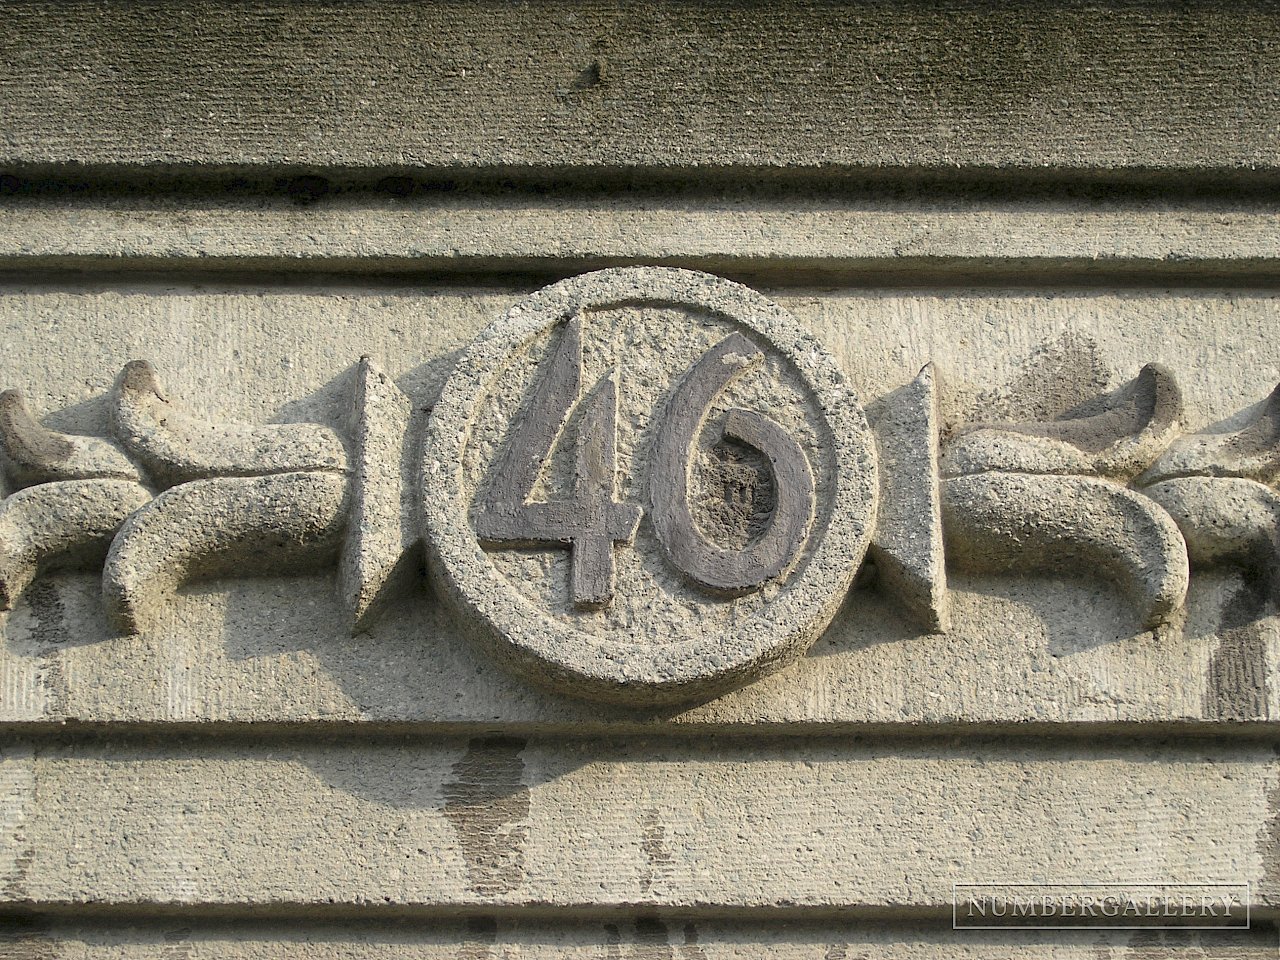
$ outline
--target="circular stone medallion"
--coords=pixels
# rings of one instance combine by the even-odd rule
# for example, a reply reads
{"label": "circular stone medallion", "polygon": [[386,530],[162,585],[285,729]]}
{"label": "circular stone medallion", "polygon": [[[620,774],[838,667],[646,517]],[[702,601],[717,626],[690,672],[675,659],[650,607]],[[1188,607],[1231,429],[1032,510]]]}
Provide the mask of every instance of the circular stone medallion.
{"label": "circular stone medallion", "polygon": [[749,682],[802,654],[829,624],[865,554],[875,514],[875,444],[858,402],[824,348],[779,307],[744,286],[706,274],[664,267],[601,270],[554,284],[527,298],[476,337],[449,378],[428,423],[422,477],[429,569],[441,598],[457,606],[468,631],[506,666],[547,687],[584,697],[633,704],[655,704],[709,697]]}

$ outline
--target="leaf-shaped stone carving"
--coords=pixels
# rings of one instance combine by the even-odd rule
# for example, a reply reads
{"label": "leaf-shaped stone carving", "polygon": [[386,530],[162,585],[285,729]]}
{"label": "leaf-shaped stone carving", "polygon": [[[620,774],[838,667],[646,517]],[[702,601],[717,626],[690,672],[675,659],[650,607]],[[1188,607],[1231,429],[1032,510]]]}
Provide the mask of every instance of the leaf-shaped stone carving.
{"label": "leaf-shaped stone carving", "polygon": [[944,527],[948,554],[959,566],[990,572],[1046,571],[1078,576],[1081,569],[1097,569],[1119,583],[1140,607],[1144,625],[1150,628],[1165,622],[1185,601],[1189,572],[1186,547],[1174,521],[1151,501],[1114,483],[1087,477],[1047,476],[992,472],[943,480]]}
{"label": "leaf-shaped stone carving", "polygon": [[244,425],[211,423],[188,415],[165,397],[154,369],[147,361],[131,361],[124,369],[116,384],[114,417],[117,435],[127,450],[139,459],[163,487],[172,486],[192,480],[216,477],[251,476],[306,471],[346,471],[348,457],[342,440],[333,429],[317,424]]}
{"label": "leaf-shaped stone carving", "polygon": [[63,434],[45,428],[30,412],[20,391],[7,390],[0,394],[0,454],[9,480],[18,488],[58,481],[110,478],[140,481],[142,477],[136,465],[112,441],[102,438]]}
{"label": "leaf-shaped stone carving", "polygon": [[1148,364],[1133,381],[1070,418],[1043,422],[976,424],[961,429],[962,433],[948,444],[941,462],[942,475],[955,477],[994,471],[1037,474],[1098,476],[1127,481],[1142,472],[1168,445],[1182,429],[1183,411],[1182,396],[1171,373],[1159,364]]}
{"label": "leaf-shaped stone carving", "polygon": [[93,566],[101,562],[116,532],[131,514],[152,499],[150,491],[135,482],[116,479],[53,481],[21,490],[0,502],[0,609],[9,609],[39,573],[55,568]]}
{"label": "leaf-shaped stone carving", "polygon": [[1264,484],[1274,484],[1280,481],[1280,386],[1276,387],[1262,405],[1256,416],[1238,431],[1222,434],[1193,434],[1178,438],[1138,481],[1141,486],[1179,477],[1234,477],[1254,480]]}

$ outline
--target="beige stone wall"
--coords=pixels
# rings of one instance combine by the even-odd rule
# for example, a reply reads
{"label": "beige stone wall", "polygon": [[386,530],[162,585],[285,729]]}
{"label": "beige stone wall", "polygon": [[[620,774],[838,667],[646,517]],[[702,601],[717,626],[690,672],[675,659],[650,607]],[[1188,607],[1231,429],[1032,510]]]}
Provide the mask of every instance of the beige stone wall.
{"label": "beige stone wall", "polygon": [[[0,516],[0,957],[889,958],[1275,957],[1280,903],[1276,481],[1280,215],[1276,200],[1280,10],[1273,4],[919,4],[15,3],[0,34],[0,385],[20,390],[43,434],[2,406],[7,468]],[[552,283],[595,270],[634,266],[705,271],[767,297],[847,383],[848,414],[870,412],[879,467],[864,542],[847,544],[853,587],[829,593],[830,627],[683,698],[648,706],[663,660],[614,703],[486,638],[431,523],[432,467],[446,382]],[[952,930],[953,884],[975,883],[1248,884],[1250,930]],[[662,396],[724,320],[686,311],[610,315],[585,332],[589,351],[629,323],[670,332],[614,348],[624,474],[662,420],[628,396]],[[1129,384],[1149,362],[1181,392],[1178,412],[1134,468],[1101,464],[1107,435],[1156,437],[1160,404]],[[932,363],[927,441],[893,450],[894,403]],[[707,600],[665,572],[652,581],[732,634],[752,600]],[[615,586],[643,620],[634,571],[657,569],[663,555],[643,518]],[[842,475],[811,406],[805,443],[819,501]],[[650,644],[681,640],[706,625],[651,601]],[[568,569],[570,553],[529,551],[526,599]],[[135,508],[152,524],[120,562],[102,558]],[[776,372],[787,329],[750,315]],[[135,359],[153,364],[163,400],[119,375]],[[497,388],[475,399],[501,427],[517,404]],[[1068,426],[1111,396],[1119,415],[1083,433]],[[650,517],[645,485],[626,474],[618,487]],[[32,437],[29,468],[14,467],[15,438]],[[1148,467],[1189,486],[1159,493]],[[385,591],[366,621],[352,598]],[[887,572],[905,556],[925,584]],[[190,462],[155,453],[172,439]]]}

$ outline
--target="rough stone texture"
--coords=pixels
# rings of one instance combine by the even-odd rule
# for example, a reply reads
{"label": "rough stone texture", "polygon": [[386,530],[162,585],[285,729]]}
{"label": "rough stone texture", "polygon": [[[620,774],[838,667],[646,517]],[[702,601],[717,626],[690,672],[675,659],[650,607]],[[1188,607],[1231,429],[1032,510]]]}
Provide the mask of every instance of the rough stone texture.
{"label": "rough stone texture", "polygon": [[57,481],[22,490],[0,501],[0,610],[10,610],[37,575],[61,568],[87,566],[92,569],[105,558],[112,539],[131,514],[152,499],[150,491],[136,483],[125,480],[98,479]]}
{"label": "rough stone texture", "polygon": [[726,741],[481,740],[340,744],[201,740],[167,745],[8,746],[2,761],[5,808],[21,839],[3,847],[7,909],[25,903],[124,909],[132,905],[203,905],[315,914],[336,905],[369,912],[398,907],[422,917],[536,906],[552,916],[570,916],[587,903],[603,911],[659,909],[696,916],[754,909],[776,920],[828,915],[838,907],[850,921],[885,918],[897,909],[949,917],[953,883],[1005,877],[1251,883],[1257,920],[1275,919],[1280,891],[1269,831],[1279,770],[1270,745],[969,744],[854,743],[838,740],[749,743]]}
{"label": "rough stone texture", "polygon": [[1155,500],[1173,517],[1183,535],[1191,563],[1208,566],[1225,562],[1241,565],[1248,574],[1269,582],[1276,574],[1276,552],[1280,547],[1280,497],[1270,488],[1254,481],[1236,478],[1181,477],[1143,488],[1143,494]]}
{"label": "rough stone texture", "polygon": [[1190,581],[1187,548],[1173,520],[1148,499],[1110,482],[1084,477],[1044,477],[1011,473],[994,472],[947,479],[942,484],[943,522],[949,559],[960,566],[982,571],[1011,572],[1043,571],[1065,576],[1100,573],[1118,583],[1135,601],[1143,625],[1150,630],[1168,622],[1183,605]]}
{"label": "rough stone texture", "polygon": [[[856,397],[814,340],[777,306],[750,289],[707,274],[663,268],[635,268],[595,272],[542,289],[480,333],[460,359],[434,409],[424,443],[421,491],[429,554],[428,567],[443,601],[457,605],[473,633],[502,663],[539,683],[603,700],[649,705],[708,698],[771,672],[802,654],[829,624],[850,585],[869,542],[877,495],[874,441]],[[647,482],[651,498],[664,495],[652,473],[684,470],[680,494],[696,471],[692,452],[685,463],[664,460],[661,433],[677,416],[670,408],[690,401],[670,384],[690,382],[672,374],[708,355],[714,363],[741,365],[734,343],[760,350],[762,371],[715,392],[716,411],[766,410],[817,475],[814,516],[789,569],[738,604],[688,588],[692,578],[657,527],[666,516],[649,507],[647,521],[655,530],[614,562],[631,561],[617,584],[618,599],[603,610],[581,610],[566,595],[564,561],[541,571],[483,549],[468,514],[481,499],[489,472],[510,473],[528,462],[524,457],[509,463],[506,453],[532,417],[545,424],[556,412],[538,405],[521,411],[522,395],[544,396],[530,381],[539,364],[528,356],[528,344],[543,341],[567,318],[580,313],[601,316],[597,367],[617,370],[640,406],[624,408],[620,478],[632,478],[632,498]],[[705,432],[700,401],[688,445]],[[544,471],[551,471],[549,451],[530,454]],[[576,355],[583,352],[577,325],[569,327]],[[548,490],[537,503],[567,495]],[[528,465],[530,486],[540,471]],[[740,330],[752,339],[734,340]]]}
{"label": "rough stone texture", "polygon": [[364,629],[414,585],[418,560],[415,548],[421,539],[411,493],[414,471],[409,462],[413,448],[408,432],[412,417],[411,402],[375,362],[364,356],[357,367],[351,431],[353,449],[352,510],[340,564],[343,594],[355,632]]}
{"label": "rough stone texture", "polygon": [[[142,461],[142,482],[173,486],[125,523],[152,530],[145,577],[115,576],[145,602],[141,633],[113,632],[95,560],[121,520],[100,504],[40,549],[95,532],[91,570],[40,571],[0,620],[0,956],[592,958],[598,960],[1276,956],[1278,944],[1280,624],[1275,615],[1275,417],[1265,398],[1280,377],[1277,180],[1279,7],[1272,3],[673,3],[244,3],[15,0],[0,41],[0,387],[24,390],[42,423],[0,403],[10,460],[4,509],[41,537],[68,516],[65,483],[124,484],[140,506],[151,494],[112,447],[112,379],[139,356],[161,369],[172,393],[136,435],[172,440],[178,396],[195,425],[181,454]],[[470,643],[450,607],[416,572],[419,525],[396,488],[461,348],[542,285],[589,270],[642,264],[699,269],[748,283],[795,317],[878,413],[931,362],[935,395],[916,390],[913,425],[1001,424],[1001,447],[948,482],[987,487],[977,502],[1019,539],[1005,574],[978,574],[939,562],[937,449],[894,451],[899,474],[881,477],[881,521],[903,520],[902,536],[880,539],[880,582],[856,585],[809,653],[755,684],[685,710],[592,705],[529,686]],[[1229,937],[1121,931],[1015,933],[948,930],[953,880],[1251,880],[1256,929]],[[1046,477],[1044,444],[1027,457],[1028,424],[1058,440],[1146,363],[1164,364],[1182,389],[1184,437],[1136,482],[1168,430],[1134,456],[1105,457],[1073,432],[1070,474]],[[718,329],[682,312],[624,308],[605,318],[640,332],[652,381],[611,377],[588,336],[583,378],[616,384],[620,492],[631,429]],[[748,541],[763,512],[761,459],[738,453],[693,464],[692,490],[729,480],[753,496],[706,513],[715,530]],[[1086,548],[1066,567],[1043,548],[1056,522],[1069,545],[1105,539],[1098,499],[1144,516],[1159,535],[1111,556],[1146,588],[1132,591]],[[740,403],[796,429],[813,417],[786,378],[762,379]],[[500,556],[505,590],[536,600],[552,581],[533,552]],[[280,461],[277,442],[306,435],[333,454],[317,474],[311,461]],[[1185,609],[1166,617],[1180,573],[1166,539],[1182,537],[1192,565]],[[614,615],[643,619],[646,600],[623,575]],[[469,446],[503,435],[507,405],[492,404]],[[215,448],[237,420],[270,451]],[[817,501],[838,468],[810,445]],[[897,431],[878,415],[885,461]],[[289,545],[321,566],[304,576]],[[890,555],[917,575],[894,583]]]}
{"label": "rough stone texture", "polygon": [[[1017,730],[1030,724],[1137,725],[1214,722],[1221,712],[1215,652],[1233,620],[1234,573],[1207,570],[1193,575],[1186,621],[1146,635],[1134,606],[1100,577],[1048,580],[952,574],[953,624],[949,637],[921,637],[894,601],[857,589],[813,652],[775,677],[716,702],[670,716],[581,707],[510,680],[474,652],[421,584],[358,644],[352,644],[330,583],[306,578],[224,581],[169,597],[147,636],[110,637],[94,579],[67,575],[49,580],[56,605],[42,594],[5,615],[0,710],[10,722],[308,721],[488,725],[501,722],[551,729],[661,729],[688,724],[778,730],[789,724],[841,731],[852,725],[982,724]],[[388,371],[417,406],[430,406],[459,346],[529,292],[468,287],[418,289],[324,280],[299,286],[258,281],[199,290],[133,279],[117,286],[64,282],[7,286],[0,301],[4,338],[25,343],[23,355],[4,354],[4,382],[24,388],[57,430],[109,434],[109,391],[116,371],[133,356],[151,355],[200,418],[325,423],[346,434],[350,413],[349,366],[362,350],[387,358]],[[771,290],[834,354],[861,396],[876,399],[911,381],[927,359],[948,371],[939,400],[960,421],[979,408],[1013,421],[1057,417],[1151,359],[1169,366],[1183,386],[1189,429],[1231,424],[1271,390],[1280,367],[1275,296],[1265,291],[845,291]],[[1256,722],[1280,716],[1274,619],[1258,614],[1258,638],[1232,652]],[[30,339],[32,328],[50,331],[56,339]],[[1051,368],[1054,397],[1042,391]]]}
{"label": "rough stone texture", "polygon": [[939,480],[939,440],[943,428],[938,415],[936,373],[929,363],[912,382],[878,401],[868,412],[878,440],[880,489],[879,509],[871,549],[880,586],[901,602],[926,630],[944,632],[950,627],[950,599],[948,594],[943,543],[941,492]]}
{"label": "rough stone texture", "polygon": [[1229,432],[1195,434],[1177,439],[1158,461],[1137,480],[1141,484],[1185,477],[1236,477],[1254,480],[1264,484],[1274,484],[1280,477],[1280,455],[1276,454],[1280,435],[1280,386],[1260,404],[1256,413],[1243,427]]}
{"label": "rough stone texture", "polygon": [[120,630],[134,633],[155,623],[178,586],[195,577],[307,569],[334,556],[347,520],[348,491],[346,479],[328,472],[274,474],[266,477],[232,477],[193,481],[171,488],[130,515],[118,532],[103,567],[103,598],[108,618]]}
{"label": "rough stone texture", "polygon": [[129,165],[266,165],[403,170],[608,167],[711,168],[878,168],[1151,171],[1275,170],[1280,122],[1280,89],[1273,65],[1280,33],[1274,3],[1253,1],[1183,6],[1021,2],[990,7],[952,0],[931,4],[646,4],[558,2],[519,6],[451,2],[349,6],[339,3],[230,5],[210,0],[133,5],[42,1],[7,3],[0,76],[6,107],[0,162]]}
{"label": "rough stone texture", "polygon": [[321,425],[305,424],[253,426],[244,424],[204,421],[190,416],[175,402],[167,397],[151,364],[146,361],[129,361],[116,384],[113,429],[123,445],[147,467],[150,474],[165,487],[213,477],[266,475],[313,470],[345,471],[348,459],[342,442],[335,432]]}
{"label": "rough stone texture", "polygon": [[331,924],[296,920],[234,924],[199,922],[77,924],[73,921],[16,926],[0,938],[20,958],[66,957],[72,960],[170,960],[175,956],[197,960],[324,960],[336,956],[358,960],[423,958],[427,960],[496,960],[516,957],[537,960],[870,960],[1169,960],[1180,957],[1208,960],[1274,960],[1278,944],[1274,928],[1235,933],[1120,931],[966,932],[962,938],[936,925],[853,924],[837,921],[772,924],[742,920],[713,920],[626,913],[598,920],[557,924],[479,916],[460,922]]}
{"label": "rough stone texture", "polygon": [[20,392],[11,390],[0,393],[0,461],[3,465],[3,472],[15,488],[48,482],[108,478],[143,481],[142,473],[113,441],[102,438],[60,434],[43,427],[30,413]]}
{"label": "rough stone texture", "polygon": [[203,276],[255,269],[294,273],[331,270],[357,274],[445,272],[559,277],[598,268],[648,262],[685,266],[774,285],[832,281],[889,282],[897,284],[993,282],[1016,287],[1082,282],[1269,283],[1271,264],[1280,253],[1280,214],[1270,198],[1243,204],[1231,198],[1197,197],[1175,203],[1112,191],[1080,201],[978,190],[959,194],[900,186],[815,197],[808,191],[686,191],[672,195],[595,194],[571,190],[463,195],[447,191],[395,196],[334,193],[302,205],[272,197],[207,195],[190,205],[173,196],[95,194],[11,199],[0,222],[0,264],[7,272],[86,270]]}
{"label": "rough stone texture", "polygon": [[[1186,621],[1153,634],[1142,632],[1135,606],[1100,577],[1053,580],[952,574],[953,624],[948,635],[924,635],[893,600],[856,589],[831,627],[809,654],[774,676],[701,706],[654,713],[580,703],[542,691],[498,668],[472,644],[421,585],[412,600],[353,642],[330,576],[244,579],[197,585],[157,606],[157,620],[142,636],[113,636],[102,610],[101,581],[93,575],[51,577],[48,590],[5,615],[5,644],[0,650],[0,722],[53,730],[65,721],[170,727],[185,723],[316,724],[339,731],[354,724],[374,731],[507,728],[556,732],[648,732],[655,735],[697,730],[766,735],[808,731],[999,730],[1015,734],[1104,733],[1240,736],[1250,729],[1209,727],[1217,719],[1213,659],[1223,633],[1232,629],[1240,578],[1227,571],[1197,574]],[[1252,719],[1271,730],[1280,714],[1280,641],[1273,616],[1257,619],[1260,640],[1236,657],[1253,681],[1249,696],[1262,707]]]}
{"label": "rough stone texture", "polygon": [[[1093,401],[1070,417],[1036,423],[967,424],[957,428],[958,435],[942,453],[940,468],[945,476],[960,476],[991,471],[1035,474],[1098,475],[1126,482],[1140,474],[1178,438],[1183,426],[1183,400],[1172,373],[1159,365],[1147,364],[1136,379],[1114,394]],[[1058,386],[1051,381],[1038,385],[1043,392],[1052,393]]]}

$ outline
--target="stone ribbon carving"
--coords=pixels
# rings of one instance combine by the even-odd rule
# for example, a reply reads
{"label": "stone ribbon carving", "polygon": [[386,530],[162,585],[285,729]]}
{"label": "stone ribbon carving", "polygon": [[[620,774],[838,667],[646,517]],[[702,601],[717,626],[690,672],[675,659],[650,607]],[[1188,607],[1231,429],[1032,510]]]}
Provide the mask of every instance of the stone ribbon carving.
{"label": "stone ribbon carving", "polygon": [[408,420],[409,401],[367,357],[357,370],[349,437],[316,423],[255,426],[204,422],[190,416],[164,392],[156,372],[145,360],[128,363],[118,378],[112,400],[113,439],[72,436],[47,431],[31,414],[17,390],[0,394],[0,443],[6,475],[19,490],[0,504],[0,607],[9,608],[40,571],[104,564],[103,586],[106,609],[116,628],[129,633],[147,629],[157,610],[181,583],[194,578],[305,569],[341,556],[341,586],[353,629],[361,629],[398,578],[394,575],[405,553],[398,460]]}
{"label": "stone ribbon carving", "polygon": [[1073,418],[1037,423],[966,424],[946,446],[940,464],[943,479],[943,517],[949,551],[961,565],[999,572],[1029,569],[1062,572],[1096,567],[1124,586],[1140,608],[1145,627],[1162,625],[1184,603],[1189,577],[1187,550],[1172,519],[1154,501],[1126,488],[1181,431],[1183,412],[1181,396],[1170,372],[1148,364],[1134,381]]}
{"label": "stone ribbon carving", "polygon": [[1171,372],[1149,364],[1132,382],[1060,418],[1041,422],[948,422],[941,409],[938,371],[927,365],[915,380],[863,408],[824,349],[777,306],[745,287],[706,274],[663,268],[627,268],[587,274],[546,288],[522,302],[478,336],[449,379],[427,427],[416,485],[403,482],[411,402],[367,357],[353,371],[345,423],[253,425],[203,421],[185,412],[146,361],[129,362],[112,391],[110,437],[68,436],[43,427],[16,390],[0,394],[0,459],[12,493],[0,503],[0,609],[11,608],[37,576],[57,568],[102,569],[106,610],[119,631],[146,631],[177,588],[190,579],[336,566],[351,631],[363,631],[412,580],[422,539],[437,595],[494,659],[536,682],[577,695],[641,705],[704,698],[751,681],[800,655],[829,624],[866,556],[880,585],[928,632],[949,628],[947,567],[1007,573],[1090,571],[1122,585],[1147,629],[1166,623],[1184,607],[1191,567],[1238,564],[1276,595],[1280,573],[1280,388],[1235,433],[1187,434],[1180,391]]}

